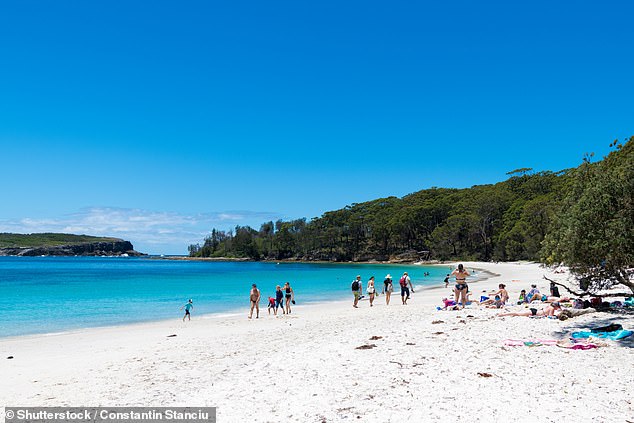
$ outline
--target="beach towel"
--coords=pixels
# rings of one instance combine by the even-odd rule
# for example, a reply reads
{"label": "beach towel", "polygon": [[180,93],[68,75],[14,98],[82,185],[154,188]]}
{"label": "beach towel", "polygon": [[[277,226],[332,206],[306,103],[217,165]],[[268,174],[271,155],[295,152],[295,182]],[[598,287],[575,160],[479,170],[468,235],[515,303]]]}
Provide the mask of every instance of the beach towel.
{"label": "beach towel", "polygon": [[558,341],[556,340],[518,340],[508,339],[502,342],[507,346],[527,346],[532,347],[539,346],[552,345],[556,345]]}
{"label": "beach towel", "polygon": [[551,346],[555,345],[562,348],[577,350],[586,350],[598,348],[601,346],[605,346],[605,344],[591,342],[587,339],[577,340],[566,340],[562,341],[552,340],[518,340],[508,339],[504,341],[504,345],[509,346],[527,346],[531,347],[544,346]]}
{"label": "beach towel", "polygon": [[587,350],[597,348],[599,348],[599,345],[592,343],[574,343],[563,341],[558,343],[557,342],[557,346],[563,348],[575,350]]}
{"label": "beach towel", "polygon": [[634,334],[634,332],[627,330],[618,330],[611,332],[588,332],[590,331],[573,332],[570,336],[574,339],[578,339],[589,338],[593,337],[597,338],[613,340],[619,340],[630,336]]}

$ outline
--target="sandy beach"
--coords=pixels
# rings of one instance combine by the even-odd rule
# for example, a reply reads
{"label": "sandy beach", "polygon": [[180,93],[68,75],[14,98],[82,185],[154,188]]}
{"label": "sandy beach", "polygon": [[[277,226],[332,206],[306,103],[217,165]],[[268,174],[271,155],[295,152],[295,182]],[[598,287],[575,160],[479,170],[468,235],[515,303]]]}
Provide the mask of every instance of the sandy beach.
{"label": "sandy beach", "polygon": [[[90,329],[70,333],[0,339],[0,406],[163,406],[217,406],[218,422],[325,422],[348,421],[389,422],[420,421],[508,422],[621,422],[634,421],[633,337],[591,350],[570,350],[553,345],[533,346],[505,346],[504,340],[564,340],[573,332],[618,322],[626,329],[634,329],[633,317],[598,312],[563,321],[522,317],[493,317],[500,311],[474,306],[458,311],[435,310],[450,290],[443,287],[415,291],[407,306],[403,306],[396,291],[388,307],[382,294],[371,309],[367,300],[361,301],[359,309],[352,308],[352,295],[340,302],[296,307],[290,316],[269,317],[263,300],[260,319],[247,320],[248,302],[243,315],[220,318],[202,317],[194,313],[192,322],[182,322],[177,315],[174,320],[118,327]],[[506,282],[512,301],[533,282],[544,292],[549,290],[543,275],[561,281],[567,277],[531,263],[465,263],[467,269],[483,269],[495,275],[469,286],[477,296]],[[511,306],[508,310],[524,310],[523,306]]]}

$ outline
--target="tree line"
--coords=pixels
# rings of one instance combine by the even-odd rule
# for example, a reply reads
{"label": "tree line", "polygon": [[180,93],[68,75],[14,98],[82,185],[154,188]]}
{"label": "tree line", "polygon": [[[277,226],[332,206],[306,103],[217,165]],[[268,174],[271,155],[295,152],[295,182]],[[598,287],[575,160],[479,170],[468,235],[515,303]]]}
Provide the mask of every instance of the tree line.
{"label": "tree line", "polygon": [[309,221],[305,218],[287,221],[265,222],[257,230],[248,226],[237,226],[231,231],[212,230],[203,243],[189,246],[189,255],[195,257],[235,257],[265,260],[381,261],[400,258],[407,259],[467,260],[490,261],[539,260],[550,263],[562,262],[571,265],[581,273],[600,268],[608,269],[613,280],[630,281],[622,269],[633,268],[634,206],[634,136],[622,144],[614,141],[612,153],[594,164],[588,155],[579,167],[556,172],[546,171],[536,172],[529,168],[518,169],[508,173],[509,179],[498,183],[462,189],[430,188],[401,197],[388,197],[350,205],[338,210],[330,211]]}

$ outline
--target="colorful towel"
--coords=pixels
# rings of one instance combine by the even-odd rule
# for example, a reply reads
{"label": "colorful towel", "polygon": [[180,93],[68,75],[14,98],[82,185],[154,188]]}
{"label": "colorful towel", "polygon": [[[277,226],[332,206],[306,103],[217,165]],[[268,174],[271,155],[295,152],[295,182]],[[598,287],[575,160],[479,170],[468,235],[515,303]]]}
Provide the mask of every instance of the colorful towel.
{"label": "colorful towel", "polygon": [[607,344],[598,342],[592,342],[587,339],[576,339],[559,341],[555,340],[518,340],[508,339],[502,342],[507,346],[527,346],[531,347],[544,346],[551,346],[555,345],[562,348],[577,350],[586,350],[598,348],[602,346],[607,346]]}
{"label": "colorful towel", "polygon": [[578,350],[587,350],[597,348],[599,347],[599,345],[591,343],[586,343],[582,344],[578,343],[572,343],[562,342],[557,344],[558,347],[569,349]]}
{"label": "colorful towel", "polygon": [[592,338],[597,338],[613,340],[619,340],[630,336],[634,334],[634,332],[627,330],[618,330],[611,332],[590,332],[586,331],[578,332],[573,332],[570,336],[574,339]]}
{"label": "colorful towel", "polygon": [[504,341],[504,345],[509,346],[530,346],[530,347],[550,345],[556,345],[558,341],[556,340],[518,340],[508,339]]}

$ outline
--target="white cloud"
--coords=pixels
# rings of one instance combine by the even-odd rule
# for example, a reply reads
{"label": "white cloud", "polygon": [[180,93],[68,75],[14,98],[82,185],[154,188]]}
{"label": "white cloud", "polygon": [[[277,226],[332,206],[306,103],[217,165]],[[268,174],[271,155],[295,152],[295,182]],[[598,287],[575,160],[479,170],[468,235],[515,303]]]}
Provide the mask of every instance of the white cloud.
{"label": "white cloud", "polygon": [[228,230],[236,225],[249,225],[257,229],[262,222],[283,218],[280,214],[269,212],[245,211],[229,211],[193,214],[189,215],[172,212],[154,211],[139,209],[104,207],[89,207],[72,214],[54,218],[26,218],[14,220],[0,220],[0,232],[28,233],[47,232],[56,232],[116,237],[131,241],[138,251],[156,254],[187,254],[187,245],[202,242],[212,229]]}

